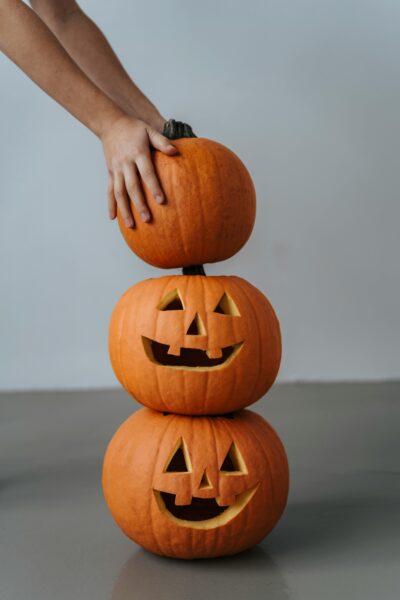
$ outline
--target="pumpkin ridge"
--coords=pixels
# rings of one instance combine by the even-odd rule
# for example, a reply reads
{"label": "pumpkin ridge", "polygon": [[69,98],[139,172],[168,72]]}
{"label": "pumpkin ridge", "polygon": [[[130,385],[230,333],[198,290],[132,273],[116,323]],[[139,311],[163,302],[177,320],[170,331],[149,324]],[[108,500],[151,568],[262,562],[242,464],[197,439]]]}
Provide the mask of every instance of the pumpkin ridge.
{"label": "pumpkin ridge", "polygon": [[[150,524],[153,536],[159,549],[161,553],[165,552],[164,548],[160,545],[159,539],[155,531],[158,527],[154,527],[153,513],[154,509],[158,510],[158,506],[156,505],[153,492],[151,495],[151,505],[149,513],[150,515]],[[162,441],[166,436],[168,431],[171,427],[175,420],[176,416],[172,413],[173,416],[166,424],[161,436],[160,442],[157,448],[156,456],[153,464],[152,482],[154,478],[154,471],[158,463],[160,451],[162,445]],[[146,410],[151,410],[150,408]]]}
{"label": "pumpkin ridge", "polygon": [[[216,432],[215,434],[214,421],[210,418],[208,416],[207,421],[209,424],[211,431],[211,435],[213,442],[214,450],[214,454],[216,457],[218,456],[217,449]],[[211,556],[215,554],[219,539],[218,538],[218,534],[215,529],[213,532],[213,548]],[[218,493],[220,494],[220,489],[218,489]]]}
{"label": "pumpkin ridge", "polygon": [[128,301],[133,292],[132,288],[128,291],[125,304],[122,310],[122,314],[118,320],[118,334],[117,338],[118,342],[117,351],[119,359],[121,370],[121,380],[122,386],[126,389],[128,389],[125,372],[124,364],[122,355],[121,332],[125,329],[125,325],[128,312]]}
{"label": "pumpkin ridge", "polygon": [[[163,551],[157,535],[155,531],[153,515],[153,509],[152,498],[150,501],[151,503],[149,512],[150,526],[149,528],[156,546],[157,546],[159,553],[162,553]],[[157,464],[157,460],[159,452],[159,448],[158,446],[156,453],[154,464]],[[153,479],[154,475],[154,470],[153,468],[151,480]]]}
{"label": "pumpkin ridge", "polygon": [[[246,285],[249,285],[247,281],[239,277],[235,277],[235,284],[238,284],[237,280],[240,280],[240,287],[248,302],[251,308],[253,316],[253,320],[256,331],[257,329],[258,347],[257,357],[258,361],[258,367],[256,371],[257,375],[255,378],[255,382],[253,382],[252,393],[248,396],[251,398],[253,397],[256,390],[258,389],[262,366],[261,361],[261,350],[262,352],[261,336],[258,322],[257,313],[253,304],[252,299],[247,292]],[[253,402],[260,400],[257,397]],[[241,285],[243,281],[245,285]]]}
{"label": "pumpkin ridge", "polygon": [[[221,421],[223,427],[228,434],[232,441],[236,443],[237,445],[237,441],[235,438],[235,431],[233,427],[232,431],[231,431],[224,420]],[[242,529],[242,533],[245,532],[247,533],[247,525],[248,523],[247,514],[245,514],[245,521],[244,525]],[[230,551],[232,551],[232,543],[230,546]],[[236,515],[236,517],[238,516],[240,515]],[[231,520],[234,521],[234,519]]]}
{"label": "pumpkin ridge", "polygon": [[[199,201],[198,206],[198,214],[200,215],[200,219],[201,223],[199,224],[199,235],[196,237],[199,242],[199,256],[204,256],[204,236],[200,234],[200,232],[205,230],[205,224],[206,222],[204,212],[203,203]],[[198,169],[196,169],[196,184],[197,196],[199,196],[199,186],[198,182],[200,177],[202,176]]]}
{"label": "pumpkin ridge", "polygon": [[[269,479],[271,482],[272,476],[270,465],[264,446],[260,440],[257,435],[254,435],[253,441],[256,441],[256,445],[266,459],[266,462],[268,466],[268,473]],[[249,514],[245,511],[245,522],[241,529],[241,534],[239,537],[241,545],[242,541],[245,536],[249,522]],[[252,414],[244,410],[245,414],[245,427],[243,432],[242,432],[244,436],[249,435],[253,435],[254,431],[245,431],[249,428],[248,423],[248,417]],[[255,491],[259,493],[264,493],[263,486],[259,485],[259,489]],[[257,422],[257,418],[255,418],[253,422],[250,418],[250,426]],[[257,417],[260,415],[256,415]]]}
{"label": "pumpkin ridge", "polygon": [[[140,377],[135,377],[135,383],[137,388],[136,391],[136,395],[137,399],[141,397],[142,392],[143,388],[143,378],[139,376]],[[138,309],[139,310],[135,311],[141,315],[143,311],[143,308],[145,304],[145,299],[147,295],[146,293],[143,293],[139,295],[138,304]],[[150,287],[152,279],[148,279],[147,281],[146,279],[147,285],[147,287]]]}
{"label": "pumpkin ridge", "polygon": [[[270,423],[258,415],[259,419],[255,418],[252,420],[256,430],[262,435],[268,432],[269,442],[268,450],[270,450],[273,457],[276,471],[282,472],[282,466],[286,474],[288,475],[288,462],[284,446],[277,433]],[[266,449],[263,448],[269,467],[271,486],[272,504],[275,509],[279,504],[280,493],[278,496],[276,488],[277,482],[273,476],[274,469],[271,466],[271,458]],[[284,505],[280,509],[279,518],[283,512],[287,501],[287,493]],[[256,431],[255,435],[259,441]]]}
{"label": "pumpkin ridge", "polygon": [[[271,348],[270,353],[270,357],[276,365],[274,376],[267,390],[268,391],[274,382],[279,372],[282,354],[282,338],[279,320],[274,308],[268,298],[257,288],[253,286],[255,290],[256,302],[260,304],[266,302],[268,309],[268,319],[267,323],[268,327],[268,334],[275,343],[269,345]],[[261,362],[261,357],[263,356],[262,349],[265,344],[261,339],[262,343],[260,354],[260,364]],[[262,372],[261,367],[259,372]]]}
{"label": "pumpkin ridge", "polygon": [[[169,403],[165,401],[163,392],[161,389],[159,378],[159,368],[163,368],[161,367],[157,368],[156,369],[155,376],[158,394],[166,410],[169,411],[170,407],[169,408]],[[162,298],[165,296],[166,290],[171,282],[173,281],[174,277],[175,276],[167,276],[166,279],[166,283],[163,289],[161,296]],[[155,334],[157,331],[158,319],[159,315],[156,312],[157,316],[156,321]]]}
{"label": "pumpkin ridge", "polygon": [[[237,370],[233,368],[233,382],[231,382],[231,393],[233,398],[237,398],[237,391],[238,383]],[[235,340],[236,338],[236,329],[235,325],[236,321],[234,320],[232,321],[233,325],[233,329],[235,336]],[[228,288],[229,286],[229,281],[228,283]],[[224,288],[226,287],[225,285]]]}
{"label": "pumpkin ridge", "polygon": [[[223,421],[223,425],[228,432],[234,442],[238,446],[242,446],[238,442],[237,437],[241,437],[245,438],[251,435],[248,424],[247,418],[249,414],[247,411],[242,411],[245,416],[245,420],[240,423],[241,427],[238,428],[238,431],[233,430],[231,433],[225,421]],[[239,540],[243,540],[247,532],[247,528],[249,523],[250,516],[248,512],[245,512],[245,522],[241,529],[241,536],[239,536]],[[257,488],[260,488],[261,484],[261,480],[256,483]],[[257,447],[263,446],[262,445],[257,438]],[[261,493],[262,489],[258,492],[256,488],[255,493]],[[254,444],[254,440],[250,441]]]}
{"label": "pumpkin ridge", "polygon": [[[208,405],[208,395],[209,375],[209,371],[206,371],[205,383],[204,387],[203,406],[203,410],[204,408],[205,410]],[[205,306],[207,306],[206,302],[207,298],[206,289],[203,279],[201,277],[201,285],[203,293],[204,303]],[[209,326],[208,317],[207,319],[207,330],[208,340],[209,338]]]}
{"label": "pumpkin ridge", "polygon": [[[183,394],[185,410],[187,410],[187,405],[188,399],[186,389],[186,372],[184,372],[182,378]],[[189,276],[185,278],[184,282],[185,286],[184,285],[185,293],[185,297],[187,297],[188,293],[189,286],[190,280]],[[190,411],[190,407],[189,405],[189,409]]]}
{"label": "pumpkin ridge", "polygon": [[[271,492],[272,505],[275,506],[275,498],[272,473],[273,472],[269,455],[267,450],[261,442],[259,437],[255,430],[254,435],[257,440],[259,446],[262,453],[263,454],[268,465],[268,470],[269,480]],[[254,424],[257,431],[259,427],[259,423],[254,419]],[[268,438],[271,438],[270,434]],[[268,435],[270,432],[268,430]]]}
{"label": "pumpkin ridge", "polygon": [[[177,210],[176,213],[176,221],[178,228],[183,247],[183,251],[185,255],[185,261],[189,260],[190,262],[190,253],[188,252],[187,243],[184,233],[181,219],[181,215],[179,210]],[[173,177],[172,188],[176,187],[177,183],[176,178],[176,169],[174,169],[173,173]]]}
{"label": "pumpkin ridge", "polygon": [[[218,233],[216,235],[218,252],[222,257],[225,254],[221,246],[225,243],[224,234],[226,218],[227,213],[229,216],[229,207],[225,206],[225,205],[221,207],[220,203],[218,203],[218,220],[220,225]],[[218,184],[219,188],[224,187],[224,183],[221,179],[221,170],[219,162],[217,156],[216,157],[217,152],[213,151],[211,153],[215,167],[215,170],[217,174]]]}
{"label": "pumpkin ridge", "polygon": [[[194,531],[189,528],[190,534],[190,540],[189,544],[190,548],[190,554],[193,554],[194,542]],[[189,420],[190,428],[190,445],[192,448],[193,442],[194,433],[193,428],[193,420]],[[193,457],[193,465],[194,463],[194,455]],[[194,473],[194,469],[193,467],[193,471]],[[191,491],[192,493],[192,488]]]}
{"label": "pumpkin ridge", "polygon": [[[146,290],[149,286],[152,280],[151,278],[141,282],[141,283],[145,284],[144,288],[143,293],[139,295],[139,303],[140,313],[141,315],[144,300],[146,297]],[[141,396],[142,384],[142,378],[140,377],[136,377],[135,375],[135,380],[137,388],[138,386],[138,391],[137,396],[139,397]]]}

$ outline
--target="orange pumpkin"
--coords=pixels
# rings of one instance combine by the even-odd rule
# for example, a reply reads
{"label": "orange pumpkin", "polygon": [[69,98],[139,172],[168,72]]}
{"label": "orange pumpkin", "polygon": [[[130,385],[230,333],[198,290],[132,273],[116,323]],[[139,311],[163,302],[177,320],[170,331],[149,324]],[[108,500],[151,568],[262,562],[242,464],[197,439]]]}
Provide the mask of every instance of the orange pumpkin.
{"label": "orange pumpkin", "polygon": [[158,205],[144,185],[144,193],[152,214],[152,223],[143,223],[132,205],[135,221],[135,229],[127,229],[119,212],[118,221],[123,236],[129,247],[143,260],[157,267],[166,268],[186,266],[221,261],[232,256],[244,245],[251,233],[255,219],[255,191],[250,175],[238,157],[227,148],[216,142],[201,138],[176,139],[174,143],[180,154],[171,157],[154,150],[153,159],[156,173],[167,199],[166,204]]}
{"label": "orange pumpkin", "polygon": [[112,366],[123,387],[141,403],[153,409],[184,414],[215,414],[231,412],[253,403],[266,393],[276,378],[281,358],[281,341],[279,323],[270,303],[258,289],[239,277],[188,275],[145,280],[130,288],[122,297],[116,306],[111,319],[109,338],[109,349]]}
{"label": "orange pumpkin", "polygon": [[103,471],[103,491],[110,511],[119,526],[127,536],[145,548],[157,554],[186,559],[214,557],[235,554],[256,544],[263,539],[278,521],[285,507],[288,489],[288,466],[284,448],[277,434],[262,417],[251,411],[245,410],[226,417],[192,417],[164,414],[148,409],[141,409],[126,420],[111,440],[105,456]]}

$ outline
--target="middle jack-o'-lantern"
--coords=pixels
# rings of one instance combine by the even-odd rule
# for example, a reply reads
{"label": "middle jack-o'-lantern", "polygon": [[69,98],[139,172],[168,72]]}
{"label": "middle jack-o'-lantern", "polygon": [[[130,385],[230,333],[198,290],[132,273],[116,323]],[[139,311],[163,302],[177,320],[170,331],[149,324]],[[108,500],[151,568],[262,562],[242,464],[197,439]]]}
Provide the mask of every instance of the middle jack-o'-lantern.
{"label": "middle jack-o'-lantern", "polygon": [[195,415],[228,413],[247,406],[259,399],[269,389],[276,377],[281,359],[281,341],[279,323],[271,304],[258,289],[240,277],[222,276],[184,275],[164,277],[142,281],[128,290],[116,305],[110,324],[109,347],[112,366],[123,387],[141,403],[156,410]]}
{"label": "middle jack-o'-lantern", "polygon": [[288,489],[288,467],[285,451],[277,434],[263,418],[248,409],[228,416],[212,417],[191,417],[160,413],[149,409],[141,409],[126,420],[111,440],[104,459],[103,476],[103,488],[106,501],[114,518],[126,535],[145,548],[158,554],[182,558],[205,558],[234,554],[257,544],[274,527],[285,507]]}

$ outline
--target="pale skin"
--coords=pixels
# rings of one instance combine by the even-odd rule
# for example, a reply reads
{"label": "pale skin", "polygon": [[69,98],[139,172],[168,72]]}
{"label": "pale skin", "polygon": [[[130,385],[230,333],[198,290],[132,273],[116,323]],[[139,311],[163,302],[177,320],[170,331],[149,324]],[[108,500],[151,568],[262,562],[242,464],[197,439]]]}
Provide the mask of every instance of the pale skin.
{"label": "pale skin", "polygon": [[49,95],[92,131],[102,142],[109,175],[108,190],[108,210],[110,219],[115,219],[118,209],[127,227],[134,228],[137,217],[146,223],[151,223],[151,207],[146,204],[141,181],[145,182],[155,202],[162,204],[166,199],[155,172],[151,156],[151,147],[172,156],[178,152],[173,144],[161,134],[165,120],[158,110],[139,89],[129,77],[101,31],[85,14],[74,0],[31,0],[32,10],[20,0],[0,0],[0,49]]}

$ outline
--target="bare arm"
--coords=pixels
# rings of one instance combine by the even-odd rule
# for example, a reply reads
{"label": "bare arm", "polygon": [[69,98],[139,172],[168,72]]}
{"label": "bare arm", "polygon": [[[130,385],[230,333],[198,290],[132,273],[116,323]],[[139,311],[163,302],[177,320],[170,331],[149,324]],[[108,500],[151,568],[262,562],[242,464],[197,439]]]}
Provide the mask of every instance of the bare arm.
{"label": "bare arm", "polygon": [[101,139],[109,172],[109,213],[111,218],[115,217],[117,204],[128,226],[134,226],[134,221],[129,201],[129,197],[134,203],[143,221],[150,221],[150,213],[145,203],[139,177],[140,173],[157,201],[164,202],[164,197],[154,172],[149,149],[150,144],[169,154],[176,152],[173,146],[162,135],[142,121],[130,116],[108,96],[96,86],[71,58],[41,19],[20,0],[0,0],[0,49],[48,94],[84,124]]}
{"label": "bare arm", "polygon": [[148,123],[157,130],[161,132],[165,120],[156,108],[133,82],[123,67],[104,35],[92,20],[84,13],[75,0],[31,0],[31,5],[51,30],[73,59],[94,83],[119,105],[125,112]]}

